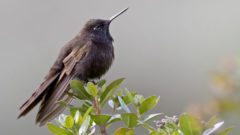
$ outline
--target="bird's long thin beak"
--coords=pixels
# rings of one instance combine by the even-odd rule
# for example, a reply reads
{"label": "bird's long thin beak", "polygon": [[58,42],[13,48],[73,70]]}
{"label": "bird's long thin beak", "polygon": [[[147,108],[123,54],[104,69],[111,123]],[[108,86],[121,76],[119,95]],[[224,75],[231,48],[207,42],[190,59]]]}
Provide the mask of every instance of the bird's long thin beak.
{"label": "bird's long thin beak", "polygon": [[116,18],[123,13],[129,9],[127,8],[124,9],[118,13],[113,16],[109,19],[111,23],[115,18]]}

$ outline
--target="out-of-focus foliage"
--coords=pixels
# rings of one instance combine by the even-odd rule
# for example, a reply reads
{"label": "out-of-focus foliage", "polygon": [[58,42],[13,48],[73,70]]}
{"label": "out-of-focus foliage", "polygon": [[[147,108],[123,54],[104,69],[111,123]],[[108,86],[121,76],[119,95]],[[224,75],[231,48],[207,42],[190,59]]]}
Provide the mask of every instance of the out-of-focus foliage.
{"label": "out-of-focus foliage", "polygon": [[224,59],[223,64],[224,62],[223,67],[213,72],[212,71],[210,83],[212,90],[212,99],[207,102],[203,104],[194,104],[189,106],[188,108],[188,112],[198,117],[198,118],[205,119],[210,117],[214,115],[223,115],[227,113],[234,113],[238,115],[240,115],[240,60],[235,58],[230,57],[232,58],[228,58]]}
{"label": "out-of-focus foliage", "polygon": [[[232,129],[227,129],[220,132],[219,129],[224,123],[214,118],[208,122],[204,122],[201,120],[191,115],[184,113],[179,116],[180,117],[174,116],[172,117],[164,116],[163,117],[161,113],[149,114],[150,111],[155,108],[159,101],[159,97],[155,96],[145,97],[135,92],[124,89],[118,88],[124,79],[121,78],[114,81],[108,85],[107,85],[105,80],[102,80],[97,83],[88,82],[86,85],[77,80],[73,80],[70,85],[71,86],[71,90],[68,94],[74,98],[78,101],[81,101],[81,106],[68,105],[62,101],[59,102],[60,104],[65,106],[69,109],[70,113],[69,115],[61,114],[55,121],[57,122],[54,124],[49,122],[47,125],[50,132],[56,135],[95,135],[99,130],[99,134],[103,135],[107,135],[107,131],[114,123],[118,122],[122,122],[123,127],[119,127],[114,131],[113,135],[133,135],[136,131],[136,127],[141,127],[147,130],[149,135],[210,135],[213,133],[216,135],[227,135]],[[111,111],[106,113],[108,109],[104,109],[109,106]]]}

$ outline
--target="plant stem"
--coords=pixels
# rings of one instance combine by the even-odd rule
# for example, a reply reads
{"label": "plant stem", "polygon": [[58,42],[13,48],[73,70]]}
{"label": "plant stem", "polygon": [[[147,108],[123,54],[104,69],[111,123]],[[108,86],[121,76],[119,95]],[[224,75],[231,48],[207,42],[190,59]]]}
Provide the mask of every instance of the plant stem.
{"label": "plant stem", "polygon": [[96,115],[100,115],[101,114],[101,110],[96,96],[93,100],[93,105]]}
{"label": "plant stem", "polygon": [[[93,105],[95,112],[96,115],[100,115],[101,114],[101,110],[100,105],[98,101],[98,99],[96,96],[93,100]],[[100,131],[101,135],[107,135],[106,127],[107,126],[103,125],[101,126],[100,127]]]}
{"label": "plant stem", "polygon": [[106,126],[104,125],[100,127],[101,133],[103,135],[107,135]]}

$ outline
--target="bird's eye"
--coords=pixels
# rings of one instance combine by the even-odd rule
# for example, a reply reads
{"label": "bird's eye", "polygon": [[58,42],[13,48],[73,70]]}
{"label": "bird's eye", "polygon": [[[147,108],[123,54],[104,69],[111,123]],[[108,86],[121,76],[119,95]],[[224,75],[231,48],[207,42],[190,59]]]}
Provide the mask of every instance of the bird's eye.
{"label": "bird's eye", "polygon": [[95,30],[99,30],[103,29],[104,24],[103,26],[103,24],[100,24],[96,26],[92,29]]}

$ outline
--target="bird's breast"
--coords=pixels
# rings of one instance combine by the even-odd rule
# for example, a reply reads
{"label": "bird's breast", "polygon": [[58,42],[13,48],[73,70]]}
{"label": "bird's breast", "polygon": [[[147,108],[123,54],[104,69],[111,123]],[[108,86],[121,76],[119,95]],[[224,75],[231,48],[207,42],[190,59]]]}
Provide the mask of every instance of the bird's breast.
{"label": "bird's breast", "polygon": [[102,48],[96,47],[93,46],[90,50],[84,61],[80,65],[81,67],[79,68],[82,72],[81,76],[85,76],[83,77],[87,79],[92,79],[99,78],[106,73],[112,64],[114,57],[113,45]]}

